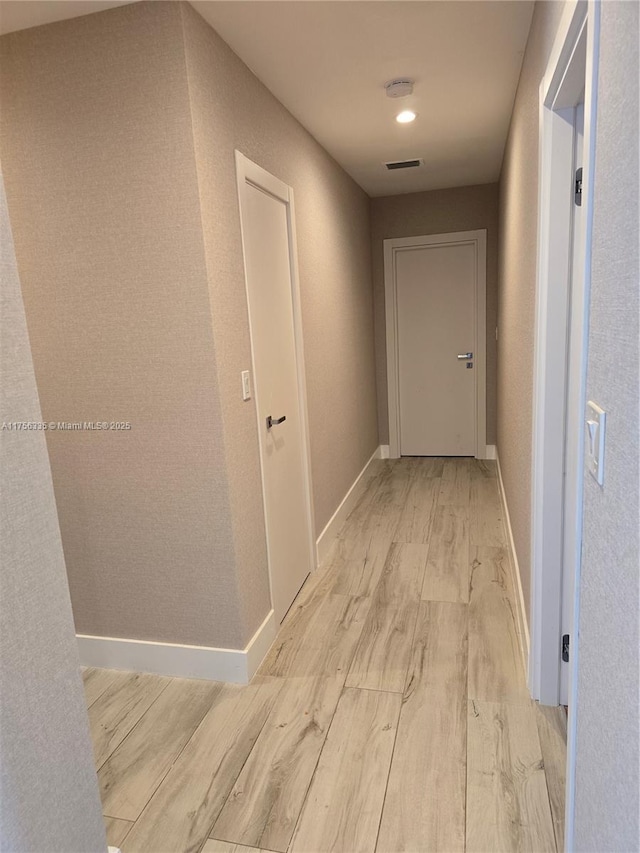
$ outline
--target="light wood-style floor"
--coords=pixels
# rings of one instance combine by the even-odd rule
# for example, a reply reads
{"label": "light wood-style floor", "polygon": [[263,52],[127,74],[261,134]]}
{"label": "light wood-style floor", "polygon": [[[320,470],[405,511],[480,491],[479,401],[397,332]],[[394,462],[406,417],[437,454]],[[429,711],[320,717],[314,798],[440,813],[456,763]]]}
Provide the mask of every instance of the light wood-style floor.
{"label": "light wood-style floor", "polygon": [[375,477],[345,524],[328,560],[306,583],[284,621],[273,648],[248,687],[93,669],[85,670],[84,678],[108,840],[126,853],[287,853],[385,853],[441,851],[549,851],[562,850],[566,724],[563,709],[540,708],[528,698],[514,614],[515,601],[494,464],[468,459],[405,459],[377,463]]}

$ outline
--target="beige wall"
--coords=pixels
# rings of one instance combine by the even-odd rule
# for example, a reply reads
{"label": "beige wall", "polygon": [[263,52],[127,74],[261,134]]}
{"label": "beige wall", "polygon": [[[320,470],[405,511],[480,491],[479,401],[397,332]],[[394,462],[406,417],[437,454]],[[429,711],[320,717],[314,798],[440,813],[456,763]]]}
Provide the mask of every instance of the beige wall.
{"label": "beige wall", "polygon": [[388,420],[383,243],[384,239],[483,229],[487,231],[487,443],[494,444],[496,440],[496,346],[495,333],[497,309],[498,208],[498,184],[483,185],[440,190],[371,199],[373,271],[376,329],[376,367],[378,398],[378,425],[381,443],[388,444]]}
{"label": "beige wall", "polygon": [[[0,435],[0,567],[0,757],[0,798],[2,813],[0,824],[0,852],[5,853],[67,853],[71,851],[103,853],[106,843],[74,633],[65,568],[44,432],[1,430]],[[41,415],[3,186],[0,178],[0,423],[41,420]]]}
{"label": "beige wall", "polygon": [[130,432],[48,432],[48,444],[77,631],[88,634],[200,644],[240,646],[245,636],[233,574],[233,547],[196,173],[179,7],[170,3],[141,3],[5,36],[1,41],[2,156],[42,410],[46,421],[131,421]]}
{"label": "beige wall", "polygon": [[368,198],[258,80],[189,4],[182,4],[186,51],[214,334],[227,456],[239,580],[247,611],[258,615],[258,602],[252,578],[255,565],[265,565],[257,428],[254,407],[241,402],[239,375],[251,362],[234,159],[235,148],[294,188],[305,359],[306,364],[316,533],[320,533],[378,444],[376,416]]}
{"label": "beige wall", "polygon": [[564,4],[559,2],[541,2],[536,4],[513,111],[500,180],[500,211],[499,256],[497,434],[498,450],[520,570],[527,617],[530,613],[530,542],[533,362],[537,237],[538,119],[539,87],[562,13]]}
{"label": "beige wall", "polygon": [[[604,486],[600,488],[590,475],[585,473],[578,671],[578,690],[575,839],[575,851],[637,851],[640,834],[639,665],[639,602],[638,575],[640,563],[639,521],[640,323],[639,202],[637,180],[639,152],[639,4],[609,1],[601,5],[601,38],[597,115],[587,396],[607,410]],[[630,176],[636,176],[635,191],[630,188]]]}
{"label": "beige wall", "polygon": [[[638,3],[610,2],[599,4],[601,40],[598,81],[587,396],[608,411],[604,487],[599,487],[585,471],[576,708],[575,851],[636,851],[639,830],[638,647],[639,484],[638,480],[639,362],[640,260],[638,254],[638,144]],[[527,607],[530,597],[530,487],[534,312],[536,276],[539,87],[563,10],[563,4],[537,2],[512,118],[501,179],[500,220],[498,398],[498,446]]]}
{"label": "beige wall", "polygon": [[131,432],[48,433],[48,442],[77,629],[79,633],[242,648],[270,610],[254,405],[241,402],[239,374],[251,364],[233,157],[235,145],[293,186],[296,196],[316,518],[319,533],[377,444],[369,243],[368,199],[186,3],[141,3],[6,36],[1,40],[2,151],[43,415],[49,421],[131,421]]}

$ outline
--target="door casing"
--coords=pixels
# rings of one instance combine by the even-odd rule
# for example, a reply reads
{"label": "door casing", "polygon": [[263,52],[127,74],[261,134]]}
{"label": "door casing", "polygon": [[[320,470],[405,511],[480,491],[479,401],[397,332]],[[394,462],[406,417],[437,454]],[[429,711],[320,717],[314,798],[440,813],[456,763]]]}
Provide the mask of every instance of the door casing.
{"label": "door casing", "polygon": [[389,458],[400,458],[400,415],[398,369],[398,338],[396,260],[397,253],[405,250],[443,245],[474,244],[476,260],[475,317],[475,421],[475,458],[489,458],[486,442],[486,229],[479,230],[383,240],[384,252],[385,301],[386,329],[388,411],[389,415]]}
{"label": "door casing", "polygon": [[[532,581],[529,686],[533,698],[544,704],[557,705],[560,699],[561,620],[564,568],[573,574],[572,594],[573,624],[570,649],[565,822],[565,850],[573,850],[574,833],[577,695],[578,629],[581,550],[584,434],[592,220],[599,32],[599,4],[593,0],[576,0],[567,3],[540,87],[539,108],[538,235],[533,415],[531,551]],[[573,239],[574,126],[576,105],[584,101],[582,227]],[[572,251],[584,264],[579,276],[572,276]]]}
{"label": "door casing", "polygon": [[[303,452],[303,468],[305,492],[305,513],[308,524],[308,534],[309,565],[312,572],[316,567],[315,529],[311,472],[311,464],[305,366],[304,361],[303,335],[295,218],[294,194],[292,188],[236,150],[235,155],[238,201],[241,208],[243,187],[250,184],[282,201],[286,207],[291,283],[297,383],[298,387],[299,411]],[[266,506],[265,473],[264,462],[260,448],[261,480],[268,554],[268,526]],[[250,291],[246,273],[247,267],[244,234],[242,242],[249,330],[251,338],[251,318],[249,310]],[[252,343],[251,354],[255,396],[257,401],[260,392],[257,386],[254,348]],[[258,431],[265,429],[257,404],[255,408]],[[272,567],[269,560],[269,576],[272,607],[274,601]],[[242,230],[242,215],[240,219]]]}

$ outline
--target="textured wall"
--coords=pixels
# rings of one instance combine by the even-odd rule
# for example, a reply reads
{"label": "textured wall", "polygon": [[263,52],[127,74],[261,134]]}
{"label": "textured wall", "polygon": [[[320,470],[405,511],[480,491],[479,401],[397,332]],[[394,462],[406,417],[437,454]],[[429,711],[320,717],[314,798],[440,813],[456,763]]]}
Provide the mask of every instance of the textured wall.
{"label": "textured wall", "polygon": [[496,444],[496,346],[495,331],[497,318],[498,210],[498,184],[483,185],[377,198],[371,200],[372,240],[376,343],[376,367],[378,398],[378,426],[381,443],[388,444],[388,413],[383,239],[408,237],[468,230],[487,229],[487,303],[486,307],[487,327],[487,443]]}
{"label": "textured wall", "polygon": [[538,121],[539,88],[565,4],[558,2],[536,2],[508,136],[500,181],[499,286],[498,311],[498,399],[497,439],[500,461],[520,570],[527,617],[530,616],[530,578],[532,410],[537,237]]}
{"label": "textured wall", "polygon": [[131,432],[48,432],[48,442],[76,626],[79,633],[231,647],[242,647],[248,630],[239,609],[209,300],[179,5],[168,3],[141,3],[4,36],[1,42],[2,156],[42,410],[47,421],[131,421]]}
{"label": "textured wall", "polygon": [[638,575],[640,563],[639,532],[639,483],[640,283],[638,186],[639,136],[639,8],[637,3],[609,2],[601,4],[601,38],[594,192],[594,209],[587,396],[607,410],[604,487],[599,487],[590,475],[585,475],[578,690],[575,849],[581,851],[628,853],[639,850],[639,694],[638,671],[639,637]]}
{"label": "textured wall", "polygon": [[[2,614],[0,622],[0,800],[3,806],[0,827],[0,852],[18,853],[104,853],[106,842],[79,668],[61,541],[44,432],[0,431],[1,502],[0,595]],[[41,416],[3,187],[0,185],[0,343],[0,422],[41,421]]]}
{"label": "textured wall", "polygon": [[1,44],[2,148],[36,372],[47,421],[130,420],[133,429],[125,433],[50,433],[48,441],[78,633],[242,648],[268,613],[269,599],[255,407],[240,398],[240,371],[251,365],[234,157],[235,147],[291,185],[295,190],[316,523],[319,534],[377,445],[376,405],[368,198],[186,3],[140,3],[3,37]]}
{"label": "textured wall", "polygon": [[233,507],[244,528],[235,530],[247,597],[253,595],[249,573],[255,560],[264,560],[255,410],[240,400],[240,371],[250,365],[250,349],[234,159],[235,148],[291,186],[294,190],[311,444],[313,492],[317,534],[324,527],[377,445],[372,296],[371,289],[369,200],[364,193],[269,92],[188,3],[182,7],[205,240],[219,380]]}

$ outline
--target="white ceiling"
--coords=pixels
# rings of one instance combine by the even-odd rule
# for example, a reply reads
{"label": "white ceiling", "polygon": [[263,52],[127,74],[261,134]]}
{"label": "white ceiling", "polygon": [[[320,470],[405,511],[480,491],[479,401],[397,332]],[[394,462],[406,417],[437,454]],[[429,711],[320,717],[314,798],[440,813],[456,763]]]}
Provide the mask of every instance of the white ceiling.
{"label": "white ceiling", "polygon": [[[195,0],[192,4],[274,94],[371,196],[376,196],[497,181],[533,8],[532,0],[250,0]],[[113,0],[4,0],[0,5],[0,31],[6,32],[121,5]],[[386,80],[407,75],[416,81],[413,95],[399,101],[387,98],[383,89]],[[384,161],[422,158],[426,164],[419,169],[387,172]],[[414,124],[401,126],[394,121],[395,113],[409,106],[419,114]]]}
{"label": "white ceiling", "polygon": [[[276,96],[370,195],[383,195],[496,181],[499,175],[509,122],[533,9],[533,2],[473,0],[469,2],[405,0],[281,2],[270,0],[223,2],[204,0],[192,4]],[[415,80],[414,95],[401,100],[387,98],[383,86],[386,81],[406,74]],[[384,161],[424,158],[424,168],[388,173]],[[394,121],[400,107],[411,106],[419,115],[413,124],[401,126]]]}
{"label": "white ceiling", "polygon": [[97,12],[120,5],[126,5],[137,0],[0,0],[0,35],[32,27],[81,16]]}

